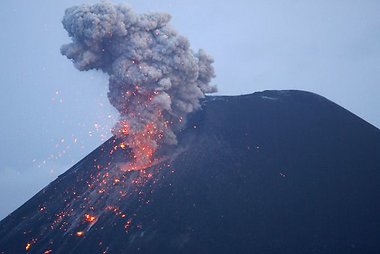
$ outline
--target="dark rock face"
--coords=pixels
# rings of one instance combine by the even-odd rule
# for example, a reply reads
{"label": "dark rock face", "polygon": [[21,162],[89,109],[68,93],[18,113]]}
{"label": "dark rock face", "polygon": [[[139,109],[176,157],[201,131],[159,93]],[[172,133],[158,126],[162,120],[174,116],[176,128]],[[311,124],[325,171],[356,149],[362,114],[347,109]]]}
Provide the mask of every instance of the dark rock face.
{"label": "dark rock face", "polygon": [[190,117],[188,125],[179,138],[182,147],[176,151],[176,155],[143,172],[120,172],[117,165],[128,156],[128,151],[115,148],[119,142],[112,138],[65,173],[0,223],[0,253],[215,253],[380,253],[380,131],[348,111],[317,95],[299,91],[267,91],[250,95],[231,97],[209,97],[204,102],[203,109]]}

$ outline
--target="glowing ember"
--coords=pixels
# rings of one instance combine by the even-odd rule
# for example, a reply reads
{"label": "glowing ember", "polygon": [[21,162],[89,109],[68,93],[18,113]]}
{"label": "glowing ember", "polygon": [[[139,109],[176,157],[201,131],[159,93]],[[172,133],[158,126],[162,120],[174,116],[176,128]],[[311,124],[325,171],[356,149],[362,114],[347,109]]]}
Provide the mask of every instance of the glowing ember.
{"label": "glowing ember", "polygon": [[[133,158],[131,162],[125,164],[120,168],[124,171],[140,170],[148,168],[152,166],[154,162],[154,155],[157,149],[159,140],[162,138],[163,132],[160,127],[159,129],[154,122],[150,122],[145,125],[142,130],[139,130],[135,132],[129,130],[127,133],[130,133],[125,137],[126,141],[118,146],[122,147],[126,145],[131,148],[132,148]],[[122,129],[118,131],[118,135],[126,133]],[[123,126],[129,126],[124,122]],[[157,113],[159,117],[161,113]]]}
{"label": "glowing ember", "polygon": [[85,220],[88,222],[94,222],[96,219],[96,217],[94,216],[89,215],[91,214],[85,214]]}
{"label": "glowing ember", "polygon": [[25,250],[28,251],[29,251],[31,247],[31,243],[27,243],[25,247]]}
{"label": "glowing ember", "polygon": [[124,227],[126,231],[127,233],[128,231],[128,230],[132,222],[132,219],[130,219],[125,223]]}
{"label": "glowing ember", "polygon": [[84,232],[82,231],[78,231],[77,233],[76,231],[76,236],[80,237],[84,235]]}

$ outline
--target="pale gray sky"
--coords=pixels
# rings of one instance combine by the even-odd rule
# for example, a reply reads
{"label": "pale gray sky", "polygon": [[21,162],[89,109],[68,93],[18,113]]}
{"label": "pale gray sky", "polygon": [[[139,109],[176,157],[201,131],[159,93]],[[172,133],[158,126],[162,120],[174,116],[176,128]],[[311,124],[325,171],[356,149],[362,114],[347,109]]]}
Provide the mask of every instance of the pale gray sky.
{"label": "pale gray sky", "polygon": [[[307,0],[249,0],[220,1],[212,0],[132,0],[126,2],[138,12],[153,11],[163,11],[172,14],[172,26],[189,39],[193,49],[202,48],[215,57],[216,78],[213,82],[219,86],[219,94],[237,95],[268,89],[298,89],[316,92],[343,106],[376,126],[380,128],[380,61],[380,1],[344,0],[311,1]],[[76,70],[68,60],[59,53],[60,46],[70,40],[61,24],[64,10],[72,5],[97,2],[86,0],[81,1],[67,0],[54,1],[48,0],[3,0],[0,11],[0,50],[1,66],[0,84],[3,90],[0,96],[1,119],[0,166],[0,219],[19,206],[49,182],[99,145],[108,137],[116,114],[106,98],[107,78],[102,74],[94,72],[82,73]]]}

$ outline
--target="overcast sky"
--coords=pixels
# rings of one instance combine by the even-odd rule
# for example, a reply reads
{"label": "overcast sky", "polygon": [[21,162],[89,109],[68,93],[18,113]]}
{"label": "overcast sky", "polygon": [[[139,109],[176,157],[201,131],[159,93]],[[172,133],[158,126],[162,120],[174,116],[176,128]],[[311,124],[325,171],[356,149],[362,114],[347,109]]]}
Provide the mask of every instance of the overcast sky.
{"label": "overcast sky", "polygon": [[[297,0],[280,1],[262,0],[237,0],[231,1],[217,0],[132,0],[126,2],[138,12],[153,11],[163,11],[172,14],[172,26],[189,39],[193,49],[203,48],[215,58],[216,77],[213,82],[219,86],[219,94],[235,95],[270,89],[298,89],[316,92],[341,105],[380,128],[380,45],[380,0],[331,0],[319,1]],[[116,113],[107,100],[107,76],[94,72],[84,73],[77,71],[69,60],[59,54],[60,45],[70,41],[60,22],[67,7],[82,3],[93,3],[97,1],[59,0],[2,0],[0,11],[0,83],[2,90],[0,94],[1,121],[0,128],[0,219],[22,204],[39,190],[111,136],[109,130],[113,125]]]}

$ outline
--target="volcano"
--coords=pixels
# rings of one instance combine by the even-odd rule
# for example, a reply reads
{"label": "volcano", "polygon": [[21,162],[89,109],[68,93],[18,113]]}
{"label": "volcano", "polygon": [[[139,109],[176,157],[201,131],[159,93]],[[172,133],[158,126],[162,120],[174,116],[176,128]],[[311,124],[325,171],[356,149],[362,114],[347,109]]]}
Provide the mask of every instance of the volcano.
{"label": "volcano", "polygon": [[202,109],[189,116],[186,126],[178,137],[180,146],[168,157],[163,157],[151,168],[141,171],[123,172],[118,167],[130,157],[129,149],[122,146],[114,136],[47,186],[22,206],[0,222],[0,253],[226,253],[380,253],[380,130],[341,107],[318,95],[301,91],[265,91],[248,95],[207,97],[202,103]]}

